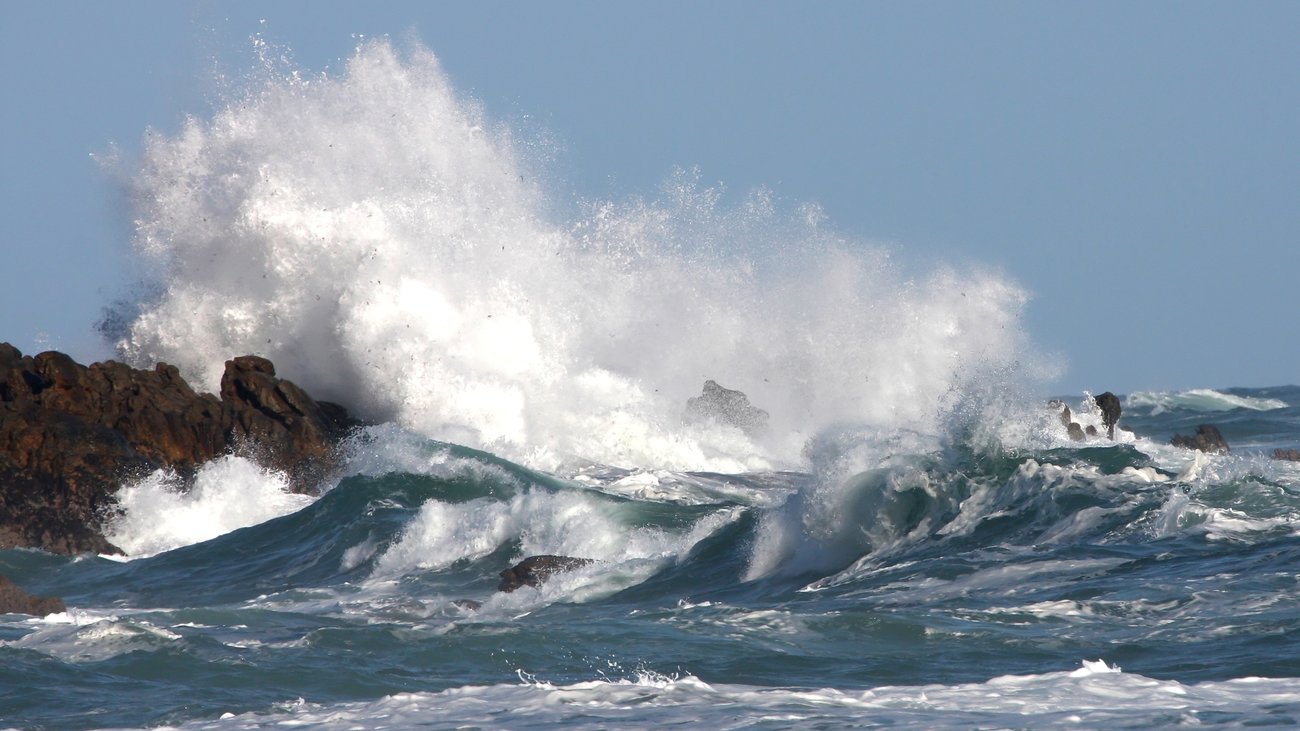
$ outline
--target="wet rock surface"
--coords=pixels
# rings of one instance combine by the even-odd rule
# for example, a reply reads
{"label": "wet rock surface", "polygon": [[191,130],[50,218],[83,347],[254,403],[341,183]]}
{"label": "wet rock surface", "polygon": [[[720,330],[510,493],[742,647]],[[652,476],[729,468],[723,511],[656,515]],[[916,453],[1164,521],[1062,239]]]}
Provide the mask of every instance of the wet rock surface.
{"label": "wet rock surface", "polygon": [[595,562],[591,559],[552,555],[538,555],[525,558],[517,564],[500,572],[501,580],[498,586],[498,592],[512,592],[524,586],[537,587],[554,574],[580,568]]}
{"label": "wet rock surface", "polygon": [[27,614],[40,617],[55,613],[66,612],[66,606],[61,599],[54,597],[38,597],[29,594],[4,576],[0,574],[0,614]]}
{"label": "wet rock surface", "polygon": [[113,495],[123,482],[165,467],[189,476],[204,462],[226,454],[242,454],[289,475],[294,490],[308,493],[333,466],[336,443],[355,423],[341,406],[315,401],[293,383],[276,377],[270,360],[248,355],[227,362],[219,396],[196,393],[171,365],[159,363],[150,371],[111,361],[84,366],[58,351],[26,356],[8,343],[0,343],[0,547],[33,547],[59,553],[118,552],[100,533],[100,522],[114,507]]}
{"label": "wet rock surface", "polygon": [[1229,445],[1216,426],[1209,424],[1198,425],[1195,435],[1189,437],[1176,434],[1169,443],[1174,446],[1190,449],[1195,449],[1208,453],[1227,453],[1231,452]]}

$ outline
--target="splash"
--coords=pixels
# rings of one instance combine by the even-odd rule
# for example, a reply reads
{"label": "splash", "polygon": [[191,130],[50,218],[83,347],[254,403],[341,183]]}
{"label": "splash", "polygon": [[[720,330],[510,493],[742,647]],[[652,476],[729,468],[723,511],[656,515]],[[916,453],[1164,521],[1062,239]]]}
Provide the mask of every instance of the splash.
{"label": "splash", "polygon": [[[480,106],[458,95],[431,52],[418,48],[403,53],[381,40],[363,43],[335,77],[273,68],[208,119],[192,117],[175,136],[150,134],[134,186],[138,217],[134,248],[159,274],[153,292],[122,311],[118,353],[133,363],[172,362],[207,389],[216,386],[224,359],[243,352],[263,355],[316,396],[342,402],[370,419],[393,422],[429,437],[480,447],[545,470],[575,463],[736,472],[802,465],[808,439],[837,422],[932,430],[964,386],[988,373],[1015,369],[1024,349],[1018,316],[1026,295],[995,274],[941,270],[919,278],[905,277],[886,251],[828,232],[813,205],[782,213],[762,190],[733,205],[691,171],[677,171],[656,199],[555,205],[510,129],[490,123]],[[743,391],[772,417],[766,433],[750,435],[727,425],[682,423],[683,406],[707,378]],[[581,210],[567,221],[550,213],[557,206]]]}
{"label": "splash", "polygon": [[191,488],[184,489],[182,479],[161,469],[121,489],[115,494],[120,512],[106,526],[105,536],[132,558],[140,558],[208,540],[240,528],[258,524],[295,511],[312,502],[313,498],[290,492],[286,475],[262,468],[242,457],[226,456],[200,466]]}

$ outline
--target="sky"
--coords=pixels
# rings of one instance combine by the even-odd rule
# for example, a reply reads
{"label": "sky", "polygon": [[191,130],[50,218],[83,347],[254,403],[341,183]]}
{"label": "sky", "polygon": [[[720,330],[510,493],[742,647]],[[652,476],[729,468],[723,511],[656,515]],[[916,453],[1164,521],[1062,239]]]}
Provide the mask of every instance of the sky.
{"label": "sky", "polygon": [[1300,3],[1292,2],[917,2],[505,3],[179,2],[79,3],[2,0],[0,12],[0,337],[30,354],[53,347],[88,361],[112,356],[93,328],[104,307],[135,278],[130,210],[120,180],[92,156],[139,153],[146,128],[172,134],[187,115],[210,113],[224,73],[251,66],[254,33],[290,51],[296,64],[313,71],[339,69],[363,36],[421,43],[437,55],[459,92],[480,102],[490,117],[560,143],[551,173],[574,199],[651,195],[676,167],[699,167],[702,178],[738,195],[760,186],[771,190],[779,205],[820,204],[831,227],[852,239],[886,244],[919,273],[937,261],[1003,272],[1031,294],[1024,321],[1034,343],[1066,364],[1051,393],[1300,384]]}

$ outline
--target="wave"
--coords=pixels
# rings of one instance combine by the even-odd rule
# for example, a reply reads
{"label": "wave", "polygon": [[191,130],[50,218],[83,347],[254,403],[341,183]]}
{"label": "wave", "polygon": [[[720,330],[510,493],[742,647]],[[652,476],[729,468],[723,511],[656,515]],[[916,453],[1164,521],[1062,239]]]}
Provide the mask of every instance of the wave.
{"label": "wave", "polygon": [[1148,409],[1151,415],[1159,414],[1172,409],[1179,409],[1200,412],[1230,411],[1236,409],[1246,409],[1256,411],[1264,411],[1287,408],[1288,404],[1284,401],[1274,398],[1245,396],[1226,393],[1210,389],[1192,389],[1187,391],[1167,392],[1138,392],[1127,396],[1125,400],[1126,407],[1132,409]]}
{"label": "wave", "polygon": [[1287,725],[1300,711],[1292,679],[1256,678],[1189,684],[1131,674],[1100,661],[1084,661],[1077,670],[995,677],[983,683],[952,685],[882,686],[864,690],[806,689],[707,683],[694,676],[668,676],[644,669],[626,677],[556,685],[519,670],[522,683],[453,688],[439,693],[401,693],[366,702],[319,704],[300,700],[282,703],[273,713],[228,714],[216,721],[194,721],[179,726],[184,729],[253,729],[293,725],[344,729],[383,719],[384,723],[409,728],[439,728],[463,725],[520,728],[606,728],[619,725],[762,727],[770,724],[826,727],[874,725],[909,728],[1031,727],[1035,728],[1152,727],[1174,724],[1201,725],[1207,718],[1233,725]]}
{"label": "wave", "polygon": [[[137,223],[133,246],[153,277],[104,321],[122,358],[139,365],[165,359],[204,387],[215,387],[225,357],[257,352],[318,397],[341,401],[373,421],[390,421],[428,437],[484,448],[531,466],[554,470],[575,464],[736,472],[801,466],[807,440],[839,422],[934,432],[974,384],[1023,377],[1035,360],[1018,322],[1026,293],[999,275],[941,268],[915,278],[903,272],[885,248],[847,239],[826,227],[815,205],[784,211],[762,190],[729,204],[722,188],[702,185],[697,172],[677,171],[653,200],[560,202],[530,152],[536,148],[457,93],[432,54],[418,47],[404,54],[380,39],[360,44],[340,74],[316,75],[266,62],[261,77],[209,118],[190,117],[177,135],[150,133],[132,181]],[[708,378],[743,391],[772,418],[762,435],[715,423],[683,423],[684,404]]]}

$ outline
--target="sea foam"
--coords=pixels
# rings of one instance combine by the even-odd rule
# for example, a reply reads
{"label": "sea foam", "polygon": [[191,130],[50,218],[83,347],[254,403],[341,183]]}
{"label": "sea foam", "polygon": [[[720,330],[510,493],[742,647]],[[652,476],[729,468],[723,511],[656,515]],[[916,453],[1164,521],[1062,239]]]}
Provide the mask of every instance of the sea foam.
{"label": "sea foam", "polygon": [[[341,401],[371,420],[390,420],[426,436],[481,447],[543,469],[579,462],[653,468],[737,471],[801,465],[806,441],[829,425],[846,422],[927,430],[980,374],[1018,369],[1026,354],[1018,318],[1026,296],[1017,286],[992,273],[943,269],[912,277],[884,250],[829,231],[815,205],[783,207],[759,190],[735,202],[688,170],[673,174],[655,199],[559,202],[524,142],[456,91],[432,54],[419,48],[404,53],[380,39],[362,43],[337,75],[314,75],[268,62],[259,80],[232,94],[210,118],[190,117],[176,135],[150,133],[133,180],[137,219],[134,247],[155,274],[139,296],[107,319],[121,357],[137,364],[173,362],[204,388],[216,387],[224,360],[240,353],[259,353],[318,397]],[[710,378],[743,391],[772,417],[768,433],[750,436],[733,427],[682,423],[683,404]]]}

